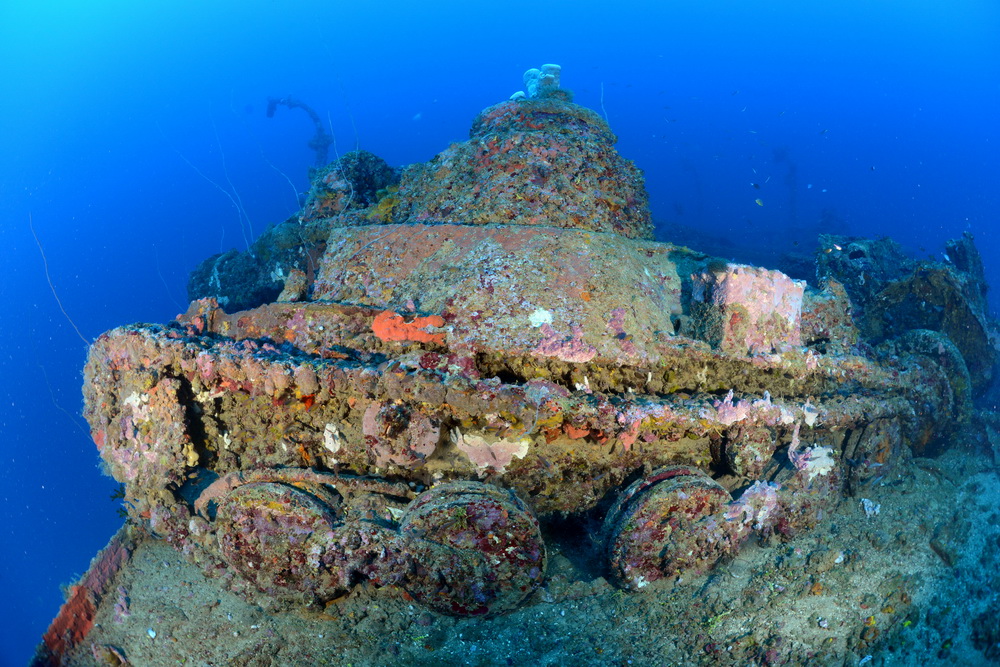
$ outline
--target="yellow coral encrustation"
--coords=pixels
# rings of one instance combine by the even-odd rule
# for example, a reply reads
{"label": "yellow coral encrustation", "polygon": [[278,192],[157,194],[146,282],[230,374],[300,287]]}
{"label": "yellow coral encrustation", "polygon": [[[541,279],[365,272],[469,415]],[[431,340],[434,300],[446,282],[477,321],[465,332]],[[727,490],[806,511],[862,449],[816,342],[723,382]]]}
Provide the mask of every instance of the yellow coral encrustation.
{"label": "yellow coral encrustation", "polygon": [[393,211],[396,205],[400,203],[400,199],[396,194],[398,191],[398,186],[391,186],[385,189],[384,193],[380,198],[378,202],[367,215],[368,219],[385,223],[391,221]]}

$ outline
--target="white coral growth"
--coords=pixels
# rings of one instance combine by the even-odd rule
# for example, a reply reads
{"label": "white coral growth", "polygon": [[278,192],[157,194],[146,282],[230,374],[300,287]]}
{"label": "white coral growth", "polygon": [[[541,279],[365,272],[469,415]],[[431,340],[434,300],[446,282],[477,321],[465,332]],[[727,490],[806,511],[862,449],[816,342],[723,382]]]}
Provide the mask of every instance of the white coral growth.
{"label": "white coral growth", "polygon": [[812,481],[815,477],[829,474],[837,463],[833,457],[833,448],[825,446],[816,446],[800,450],[801,443],[799,438],[800,424],[796,424],[793,431],[791,443],[788,450],[788,457],[797,470],[807,475],[807,481]]}
{"label": "white coral growth", "polygon": [[751,525],[756,531],[771,527],[776,519],[778,504],[777,490],[781,487],[777,484],[763,481],[758,481],[746,489],[741,495],[739,499],[731,503],[725,516],[729,520],[738,521],[745,525]]}

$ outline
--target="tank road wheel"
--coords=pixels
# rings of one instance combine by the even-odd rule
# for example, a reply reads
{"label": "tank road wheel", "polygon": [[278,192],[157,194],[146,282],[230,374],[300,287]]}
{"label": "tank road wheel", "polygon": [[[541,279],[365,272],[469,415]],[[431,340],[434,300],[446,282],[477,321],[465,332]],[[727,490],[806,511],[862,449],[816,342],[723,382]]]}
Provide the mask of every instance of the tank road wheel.
{"label": "tank road wheel", "polygon": [[735,550],[738,545],[736,533],[724,517],[724,511],[732,498],[724,488],[696,468],[685,466],[670,466],[659,470],[635,482],[623,493],[605,519],[604,531],[612,576],[624,588],[635,590],[655,580],[687,571],[699,572],[708,569],[722,556]]}
{"label": "tank road wheel", "polygon": [[417,497],[401,519],[400,530],[411,561],[411,571],[401,584],[417,600],[441,612],[464,616],[500,614],[514,609],[542,583],[546,565],[546,551],[537,520],[531,510],[512,493],[482,483],[461,481],[438,485]]}
{"label": "tank road wheel", "polygon": [[847,483],[850,494],[855,495],[876,482],[894,474],[900,459],[908,455],[909,451],[904,449],[902,430],[898,418],[884,419],[877,419],[850,433],[845,440],[843,458],[847,465]]}
{"label": "tank road wheel", "polygon": [[335,549],[334,525],[338,521],[331,507],[316,496],[289,485],[272,481],[238,486],[219,500],[215,521],[220,551],[227,562],[260,590],[280,599],[300,599],[304,595],[319,598],[331,596],[335,592],[341,579],[338,572],[332,572],[321,565],[321,560],[328,560],[327,550]]}
{"label": "tank road wheel", "polygon": [[918,456],[932,455],[941,451],[937,448],[945,437],[951,434],[958,426],[967,422],[973,410],[972,393],[973,386],[968,367],[957,346],[944,333],[928,330],[912,330],[882,345],[879,349],[886,349],[899,356],[912,355],[918,359],[923,358],[923,375],[913,388],[919,391],[908,400],[915,410],[914,419],[904,421],[901,425],[906,429],[914,454]]}

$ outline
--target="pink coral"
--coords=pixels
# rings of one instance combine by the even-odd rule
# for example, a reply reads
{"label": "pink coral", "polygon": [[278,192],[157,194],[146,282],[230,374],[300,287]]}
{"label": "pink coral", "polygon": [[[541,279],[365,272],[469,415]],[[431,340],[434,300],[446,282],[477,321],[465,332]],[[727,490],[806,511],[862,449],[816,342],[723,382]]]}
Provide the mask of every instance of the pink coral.
{"label": "pink coral", "polygon": [[417,409],[402,403],[374,402],[365,410],[362,426],[366,447],[376,466],[385,467],[392,464],[411,469],[421,466],[434,451],[440,438],[440,426],[437,421],[423,414]]}
{"label": "pink coral", "polygon": [[624,352],[629,355],[634,356],[639,352],[630,335],[625,331],[625,320],[626,308],[616,308],[611,311],[611,318],[606,325],[614,334]]}
{"label": "pink coral", "polygon": [[559,334],[548,324],[542,324],[541,332],[545,338],[539,343],[533,351],[534,354],[542,356],[555,357],[565,362],[572,363],[588,363],[597,355],[597,349],[583,340],[583,333],[580,327],[574,326],[572,335],[569,339]]}
{"label": "pink coral", "polygon": [[731,388],[722,402],[718,401],[713,404],[716,409],[716,420],[723,425],[728,426],[736,422],[741,421],[747,417],[751,411],[751,404],[741,399],[733,404],[734,392]]}
{"label": "pink coral", "polygon": [[117,590],[118,592],[118,597],[114,607],[114,612],[113,619],[116,624],[122,624],[127,617],[131,615],[129,607],[129,602],[130,602],[127,591],[124,587],[119,586]]}
{"label": "pink coral", "polygon": [[289,388],[292,380],[290,372],[286,367],[279,363],[274,363],[268,367],[266,372],[265,387],[265,392],[274,396],[278,396]]}
{"label": "pink coral", "polygon": [[491,470],[502,474],[515,457],[523,458],[528,450],[528,441],[524,439],[515,441],[502,439],[492,442],[488,441],[483,437],[471,434],[462,434],[457,428],[452,431],[452,439],[459,450],[466,454],[480,473]]}
{"label": "pink coral", "polygon": [[748,419],[773,426],[779,424],[790,424],[793,420],[792,413],[782,405],[777,405],[772,402],[769,392],[765,391],[762,398],[751,401],[740,399],[734,401],[735,395],[732,389],[727,394],[721,401],[717,400],[713,401],[711,408],[703,408],[700,413],[702,418],[717,422],[724,426],[730,426],[735,423]]}
{"label": "pink coral", "polygon": [[312,367],[308,365],[303,365],[295,368],[294,373],[295,384],[302,395],[315,395],[319,390],[319,385],[317,377]]}
{"label": "pink coral", "polygon": [[215,366],[215,357],[208,353],[203,352],[198,354],[196,360],[197,368],[202,380],[206,383],[211,382],[214,378],[216,373]]}
{"label": "pink coral", "polygon": [[801,315],[805,283],[791,279],[782,272],[744,265],[730,264],[720,271],[706,271],[693,277],[692,301],[701,307],[707,330],[702,333],[708,341],[726,350],[734,352],[768,353],[773,349],[781,350],[801,345]]}

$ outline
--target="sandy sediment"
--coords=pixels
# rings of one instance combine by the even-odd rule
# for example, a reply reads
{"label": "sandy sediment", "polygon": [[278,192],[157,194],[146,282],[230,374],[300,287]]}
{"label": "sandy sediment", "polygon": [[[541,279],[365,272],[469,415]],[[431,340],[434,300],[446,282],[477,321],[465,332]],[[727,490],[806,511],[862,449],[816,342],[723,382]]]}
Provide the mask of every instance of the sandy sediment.
{"label": "sandy sediment", "polygon": [[432,613],[397,588],[357,588],[319,613],[266,611],[223,589],[161,540],[140,537],[131,558],[108,584],[87,637],[66,655],[65,665],[108,665],[123,657],[132,665],[484,665],[976,665],[998,660],[1000,612],[994,596],[1000,585],[1000,473],[958,446],[937,459],[919,459],[861,497],[844,497],[833,518],[786,542],[744,544],[737,557],[694,579],[656,582],[634,593],[614,588],[592,564],[597,561],[590,543],[572,525],[546,525],[553,549],[546,583],[520,610],[494,618],[455,618]]}

